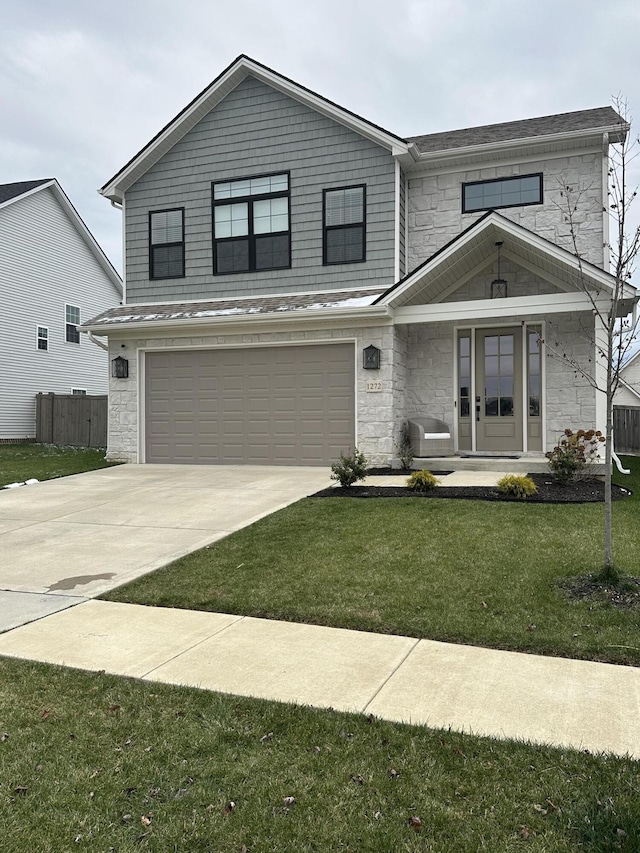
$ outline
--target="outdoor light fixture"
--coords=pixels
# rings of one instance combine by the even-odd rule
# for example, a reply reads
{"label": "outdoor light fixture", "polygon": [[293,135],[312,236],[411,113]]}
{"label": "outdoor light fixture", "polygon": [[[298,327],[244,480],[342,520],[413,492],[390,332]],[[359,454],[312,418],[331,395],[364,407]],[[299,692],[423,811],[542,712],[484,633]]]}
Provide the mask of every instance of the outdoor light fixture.
{"label": "outdoor light fixture", "polygon": [[501,262],[501,248],[503,241],[499,241],[494,244],[496,245],[498,252],[498,267],[497,278],[491,282],[491,298],[507,298],[507,281],[501,278],[500,270]]}
{"label": "outdoor light fixture", "polygon": [[380,368],[380,360],[381,350],[374,345],[370,345],[363,349],[363,368],[369,370],[376,370]]}
{"label": "outdoor light fixture", "polygon": [[128,378],[128,360],[122,356],[118,356],[112,360],[111,364],[112,368],[111,373],[112,377],[121,379]]}

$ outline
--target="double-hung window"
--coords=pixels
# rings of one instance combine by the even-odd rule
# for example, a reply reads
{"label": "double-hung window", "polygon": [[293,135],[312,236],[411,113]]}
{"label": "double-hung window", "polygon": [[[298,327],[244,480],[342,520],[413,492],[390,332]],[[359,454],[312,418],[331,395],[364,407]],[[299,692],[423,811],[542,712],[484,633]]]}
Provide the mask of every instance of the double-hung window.
{"label": "double-hung window", "polygon": [[327,265],[360,262],[366,261],[366,187],[362,185],[323,191],[323,264]]}
{"label": "double-hung window", "polygon": [[66,304],[65,307],[65,340],[69,343],[80,344],[80,335],[77,327],[80,323],[80,307]]}
{"label": "double-hung window", "polygon": [[185,273],[184,258],[185,254],[184,239],[184,208],[150,212],[149,217],[150,243],[150,279],[163,279],[184,277]]}
{"label": "double-hung window", "polygon": [[49,331],[48,327],[38,326],[36,328],[36,342],[37,350],[42,351],[48,351],[49,337]]}
{"label": "double-hung window", "polygon": [[540,172],[535,174],[506,178],[472,182],[463,184],[463,213],[501,208],[539,204],[543,203],[543,176]]}
{"label": "double-hung window", "polygon": [[289,173],[282,173],[213,183],[212,187],[214,274],[224,274],[287,268],[291,266],[290,245],[290,218],[289,214],[290,192]]}

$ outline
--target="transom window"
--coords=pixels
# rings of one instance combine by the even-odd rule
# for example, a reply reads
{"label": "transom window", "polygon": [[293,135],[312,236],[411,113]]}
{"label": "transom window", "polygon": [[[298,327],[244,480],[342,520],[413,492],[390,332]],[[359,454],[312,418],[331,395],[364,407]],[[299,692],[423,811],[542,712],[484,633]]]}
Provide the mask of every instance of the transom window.
{"label": "transom window", "polygon": [[77,327],[80,323],[80,307],[69,305],[65,305],[65,338],[66,342],[77,344],[80,344],[80,335]]}
{"label": "transom window", "polygon": [[323,261],[324,265],[362,262],[366,260],[366,187],[362,185],[323,191],[323,226]]}
{"label": "transom window", "polygon": [[150,240],[150,279],[160,279],[184,277],[185,273],[184,256],[184,208],[150,212],[149,218]]}
{"label": "transom window", "polygon": [[289,173],[282,173],[214,183],[212,187],[214,259],[214,274],[223,274],[287,268],[291,266],[290,249],[290,225],[289,210],[290,196]]}
{"label": "transom window", "polygon": [[472,182],[463,184],[463,213],[500,208],[537,204],[541,204],[543,200],[542,173],[509,178]]}
{"label": "transom window", "polygon": [[48,351],[49,333],[49,329],[46,327],[38,326],[36,327],[37,337],[37,349],[41,351]]}

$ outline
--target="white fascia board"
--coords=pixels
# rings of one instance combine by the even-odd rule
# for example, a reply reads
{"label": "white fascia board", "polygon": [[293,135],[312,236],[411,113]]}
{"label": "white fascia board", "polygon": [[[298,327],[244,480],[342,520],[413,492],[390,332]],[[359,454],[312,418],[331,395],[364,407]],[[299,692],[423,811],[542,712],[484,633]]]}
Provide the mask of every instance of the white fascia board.
{"label": "white fascia board", "polygon": [[619,378],[619,383],[626,389],[640,400],[640,390],[631,386],[630,384],[626,382],[621,375]]}
{"label": "white fascia board", "polygon": [[517,318],[530,315],[544,315],[585,311],[593,312],[592,302],[585,294],[577,292],[506,298],[500,299],[471,300],[463,302],[443,303],[396,308],[393,312],[394,324],[432,323],[476,320],[480,321],[491,320],[501,321],[508,317]]}
{"label": "white fascia board", "polygon": [[80,236],[86,244],[113,284],[120,296],[124,293],[121,278],[95,239],[56,179],[52,179],[6,201],[0,205],[0,210],[45,190],[50,189]]}
{"label": "white fascia board", "polygon": [[[390,151],[394,157],[401,157],[409,153],[409,145],[401,139],[328,101],[323,98],[243,56],[199,96],[185,111],[181,113],[146,147],[106,185],[98,192],[108,198],[122,202],[124,193],[133,182],[129,180],[132,173],[144,174],[161,156],[169,150],[207,113],[213,108],[250,74],[268,85]],[[139,172],[145,161],[149,161],[143,171]]]}
{"label": "white fascia board", "polygon": [[119,295],[123,296],[123,287],[122,280],[117,272],[101,248],[71,202],[62,189],[55,179],[51,184],[43,185],[43,188],[49,186],[79,234],[114,285]]}
{"label": "white fascia board", "polygon": [[[467,231],[463,238],[453,242],[442,252],[434,257],[431,262],[417,271],[399,288],[388,295],[384,304],[390,304],[450,257],[455,255],[463,246],[484,230],[492,226],[516,239],[522,241],[578,273],[580,269],[579,260],[574,255],[539,236],[525,229],[508,219],[497,214],[490,214]],[[583,261],[582,268],[584,278],[609,291],[613,290],[614,281],[611,275]]]}
{"label": "white fascia board", "polygon": [[161,330],[184,334],[186,330],[192,331],[196,328],[206,327],[213,333],[223,328],[244,325],[252,328],[258,325],[262,326],[275,323],[288,325],[297,322],[304,324],[331,323],[338,321],[361,323],[371,321],[390,321],[393,313],[385,306],[370,308],[369,306],[361,308],[316,310],[306,313],[303,309],[288,313],[278,312],[224,316],[218,316],[150,321],[137,321],[109,324],[83,325],[82,330],[99,336],[120,335],[127,335],[129,331],[142,332]]}
{"label": "white fascia board", "polygon": [[31,189],[13,197],[1,203],[0,204],[0,209],[3,209],[15,203],[39,192],[56,184],[56,180],[52,179]]}
{"label": "white fascia board", "polygon": [[601,140],[606,133],[610,140],[615,140],[617,134],[627,131],[629,126],[625,124],[591,129],[593,130],[578,130],[569,132],[522,138],[442,150],[438,151],[420,153],[418,162],[423,164],[430,163],[436,164],[460,157],[476,157],[481,158],[492,155],[496,152],[514,150],[535,146],[543,146],[553,144],[569,144],[580,139],[589,140]]}

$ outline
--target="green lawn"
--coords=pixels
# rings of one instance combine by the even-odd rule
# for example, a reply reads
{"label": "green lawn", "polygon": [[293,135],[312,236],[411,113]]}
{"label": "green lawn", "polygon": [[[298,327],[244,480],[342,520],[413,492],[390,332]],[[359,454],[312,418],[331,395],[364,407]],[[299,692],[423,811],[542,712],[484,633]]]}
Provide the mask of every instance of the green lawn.
{"label": "green lawn", "polygon": [[0,444],[0,488],[12,482],[23,482],[28,479],[45,480],[112,466],[119,463],[105,461],[105,449],[95,449],[68,447],[40,444]]}
{"label": "green lawn", "polygon": [[[0,821],[3,853],[65,853],[69,851],[187,851],[191,853],[327,852],[383,853],[399,851],[449,853],[528,851],[535,853],[634,851],[640,850],[640,764],[630,760],[525,745],[389,723],[360,716],[301,708],[0,658]],[[421,826],[409,826],[411,817],[420,819]]]}
{"label": "green lawn", "polygon": [[[556,583],[562,578],[600,570],[603,509],[601,505],[545,505],[421,499],[307,499],[105,596],[108,600],[234,613],[540,653],[640,665],[639,611],[617,609],[605,601],[568,601]],[[622,481],[638,494],[614,505],[616,563],[628,574],[640,574],[640,459],[627,458],[635,473]]]}

